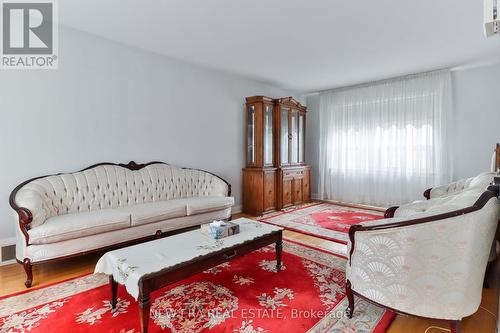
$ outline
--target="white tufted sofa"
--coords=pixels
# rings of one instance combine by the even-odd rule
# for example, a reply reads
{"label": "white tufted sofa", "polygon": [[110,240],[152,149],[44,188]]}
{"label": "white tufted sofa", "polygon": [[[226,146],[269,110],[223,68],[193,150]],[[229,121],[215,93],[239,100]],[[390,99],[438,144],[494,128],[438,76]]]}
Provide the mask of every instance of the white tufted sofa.
{"label": "white tufted sofa", "polygon": [[479,182],[477,186],[465,186],[460,190],[447,191],[447,195],[430,197],[431,199],[389,209],[384,219],[352,226],[349,233],[350,239],[348,247],[349,259],[346,271],[347,284],[346,289],[350,303],[348,312],[352,317],[354,309],[353,293],[399,312],[423,317],[448,320],[452,322],[452,331],[459,329],[459,323],[462,318],[476,312],[480,303],[484,276],[500,213],[499,186]]}
{"label": "white tufted sofa", "polygon": [[234,200],[230,195],[230,185],[219,177],[205,171],[181,168],[158,162],[142,165],[131,162],[127,165],[101,164],[79,172],[42,177],[23,183],[13,191],[10,200],[16,216],[17,234],[16,256],[18,261],[24,264],[28,277],[26,285],[30,287],[32,282],[31,265],[81,254],[126,243],[131,241],[151,239],[173,231],[190,228],[217,219],[229,219]]}

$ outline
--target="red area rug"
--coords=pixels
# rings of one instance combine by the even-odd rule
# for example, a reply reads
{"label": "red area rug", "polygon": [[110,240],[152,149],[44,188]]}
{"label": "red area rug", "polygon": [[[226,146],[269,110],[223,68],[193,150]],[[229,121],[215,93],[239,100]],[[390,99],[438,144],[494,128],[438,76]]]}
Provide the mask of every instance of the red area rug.
{"label": "red area rug", "polygon": [[[152,294],[151,320],[149,324],[149,332],[197,333],[202,332],[239,332],[246,333],[269,332],[384,332],[394,317],[393,313],[360,299],[356,299],[356,311],[352,320],[343,315],[347,304],[344,292],[346,260],[316,249],[284,241],[283,269],[279,274],[275,270],[275,256],[274,247],[267,247],[189,278]],[[118,289],[118,307],[111,312],[108,278],[103,275],[87,275],[50,286],[6,297],[0,300],[0,332],[13,333],[59,333],[100,332],[139,333],[138,305],[127,293],[122,286]]]}
{"label": "red area rug", "polygon": [[367,221],[380,219],[383,218],[383,213],[378,211],[373,210],[353,208],[326,203],[314,203],[284,212],[268,214],[258,220],[259,221],[277,225],[293,231],[310,235],[320,238],[333,241],[347,245],[348,237],[349,226]]}

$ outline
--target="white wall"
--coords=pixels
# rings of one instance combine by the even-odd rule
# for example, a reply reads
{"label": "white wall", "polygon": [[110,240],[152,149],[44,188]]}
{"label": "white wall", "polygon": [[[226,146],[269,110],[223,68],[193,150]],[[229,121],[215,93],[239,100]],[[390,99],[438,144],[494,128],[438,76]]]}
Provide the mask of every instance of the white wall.
{"label": "white wall", "polygon": [[452,73],[454,94],[454,124],[453,148],[454,178],[459,179],[472,176],[484,171],[489,171],[491,156],[496,143],[500,141],[500,64],[492,65],[461,70],[457,70]]}
{"label": "white wall", "polygon": [[319,94],[312,94],[305,97],[307,109],[306,134],[306,160],[309,165],[311,165],[311,190],[313,198],[317,198],[315,196],[318,192],[318,180],[319,168],[318,164],[319,160]]}
{"label": "white wall", "polygon": [[[485,171],[489,171],[491,156],[496,142],[500,142],[500,64],[453,70],[452,74],[453,92],[453,102],[452,119],[450,125],[451,136],[449,148],[453,157],[453,176],[454,180],[473,176]],[[318,117],[319,105],[319,94],[311,94],[306,97],[306,103],[309,112],[307,126],[308,140],[307,145],[307,160],[312,166],[312,193],[318,193],[318,168],[317,163],[319,156],[318,148],[319,144],[319,121]]]}
{"label": "white wall", "polygon": [[263,83],[189,65],[73,30],[61,29],[59,46],[60,52],[59,69],[50,71],[0,71],[0,166],[0,239],[14,236],[14,223],[8,202],[10,191],[19,183],[31,177],[58,172],[74,171],[95,163],[105,161],[117,162],[162,160],[173,164],[210,170],[232,183],[237,206],[241,204],[241,169],[244,165],[244,97],[256,94],[275,96],[285,96],[291,93]]}

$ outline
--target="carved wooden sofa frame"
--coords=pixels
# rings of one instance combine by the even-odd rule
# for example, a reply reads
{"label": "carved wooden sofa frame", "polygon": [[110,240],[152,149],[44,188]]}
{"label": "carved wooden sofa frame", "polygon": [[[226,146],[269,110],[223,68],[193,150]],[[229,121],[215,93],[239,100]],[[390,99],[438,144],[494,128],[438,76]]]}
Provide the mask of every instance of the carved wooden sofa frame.
{"label": "carved wooden sofa frame", "polygon": [[[199,226],[192,226],[186,228],[163,232],[159,230],[153,235],[123,242],[82,252],[75,254],[60,257],[48,260],[40,261],[33,263],[30,259],[26,258],[22,261],[17,258],[15,259],[19,264],[23,265],[27,278],[24,285],[28,288],[32,287],[33,277],[33,266],[72,258],[98,252],[103,252],[140,243],[192,230],[199,228]],[[11,207],[18,215],[19,228],[24,236],[27,246],[29,243],[29,236],[28,231],[33,218],[32,212],[28,209],[23,207],[19,207],[15,202],[15,198],[18,191],[27,184],[35,180],[51,176],[56,176],[66,174],[64,173],[58,173],[56,174],[46,175],[32,178],[23,182],[14,188],[9,197],[9,203]],[[170,165],[167,163],[159,161],[155,161],[143,164],[138,164],[131,160],[128,164],[124,164],[105,162],[92,165],[76,172],[85,171],[100,166],[108,165],[119,166],[134,171],[139,170],[153,164],[161,164]],[[231,196],[231,184],[219,176],[205,170],[192,168],[179,168],[185,170],[192,170],[201,171],[216,177],[224,182],[228,188],[228,196]]]}

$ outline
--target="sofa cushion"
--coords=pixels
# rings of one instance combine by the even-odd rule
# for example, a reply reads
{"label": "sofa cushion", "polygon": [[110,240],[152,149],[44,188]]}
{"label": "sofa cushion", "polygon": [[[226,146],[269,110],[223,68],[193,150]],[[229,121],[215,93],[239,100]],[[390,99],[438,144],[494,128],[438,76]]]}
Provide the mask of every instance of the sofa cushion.
{"label": "sofa cushion", "polygon": [[214,196],[201,196],[199,197],[194,197],[190,198],[182,199],[187,205],[187,215],[189,216],[229,208],[234,205],[234,197]]}
{"label": "sofa cushion", "polygon": [[186,216],[158,222],[146,224],[129,228],[73,239],[51,244],[32,245],[25,247],[22,242],[16,248],[16,255],[18,259],[30,258],[34,262],[38,262],[75,254],[108,246],[145,237],[152,237],[159,230],[166,232],[185,228],[211,222],[215,220],[226,219],[231,216],[230,208],[192,216]]}
{"label": "sofa cushion", "polygon": [[117,209],[123,212],[127,212],[131,217],[131,225],[134,226],[142,225],[185,216],[187,215],[186,208],[186,204],[181,198],[176,200],[173,200],[154,202],[124,207]]}
{"label": "sofa cushion", "polygon": [[107,232],[130,227],[130,213],[124,212],[114,209],[104,209],[88,212],[84,212],[55,216],[48,219],[42,224],[33,228],[28,231],[30,244],[45,244],[58,242]]}

